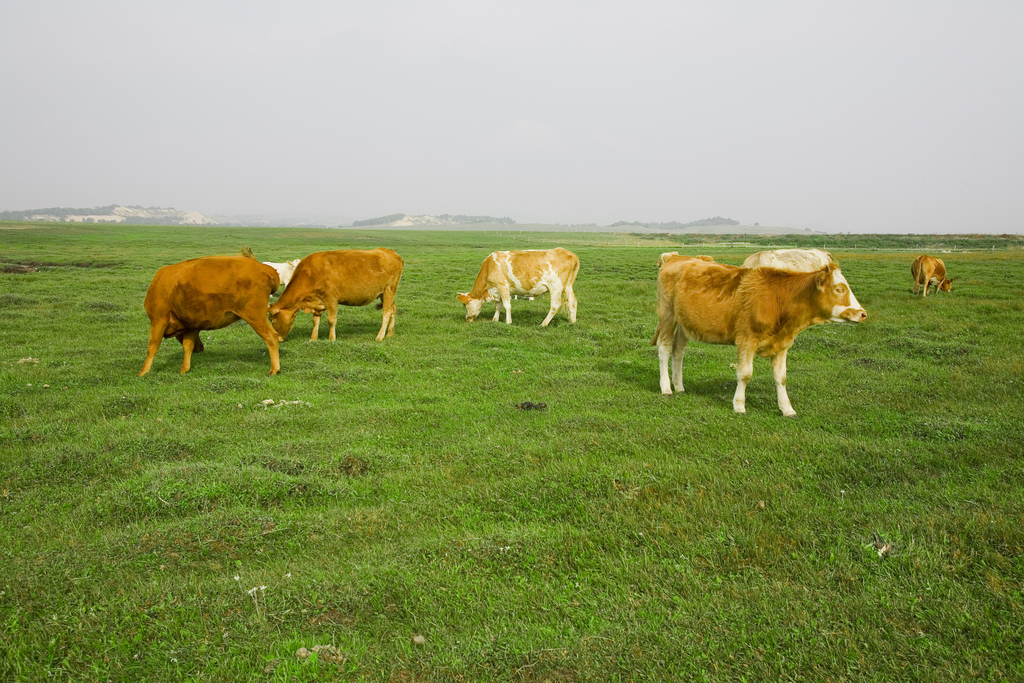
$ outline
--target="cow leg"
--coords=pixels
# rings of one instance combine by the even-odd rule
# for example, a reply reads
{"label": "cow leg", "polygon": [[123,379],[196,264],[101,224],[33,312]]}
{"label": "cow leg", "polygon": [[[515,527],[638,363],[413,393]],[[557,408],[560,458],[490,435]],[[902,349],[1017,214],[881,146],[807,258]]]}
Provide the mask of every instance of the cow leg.
{"label": "cow leg", "polygon": [[313,312],[313,325],[310,340],[314,341],[318,339],[318,333],[320,322],[321,316],[321,312]]}
{"label": "cow leg", "polygon": [[658,350],[661,394],[666,395],[672,395],[672,384],[669,372],[669,360],[672,359],[673,371],[676,367],[675,359],[678,353],[678,374],[674,375],[676,391],[683,392],[681,371],[682,357],[685,350],[687,339],[677,324],[666,330],[660,325],[656,333],[656,341]]}
{"label": "cow leg", "polygon": [[279,349],[279,337],[276,331],[265,317],[244,315],[240,316],[263,340],[267,346],[271,362],[271,370],[269,374],[272,376],[277,374],[280,370]]}
{"label": "cow leg", "polygon": [[737,386],[733,402],[734,412],[741,414],[745,414],[745,389],[752,376],[753,362],[755,347],[752,345],[737,343]]}
{"label": "cow leg", "polygon": [[394,328],[396,313],[396,306],[394,302],[395,290],[389,287],[385,287],[381,301],[382,305],[382,325],[376,338],[377,342],[383,340],[385,336],[394,336]]}
{"label": "cow leg", "polygon": [[156,354],[162,342],[164,332],[166,328],[165,324],[153,322],[151,326],[146,358],[143,366],[138,375],[139,377],[143,376],[149,372]]}
{"label": "cow leg", "polygon": [[786,385],[786,362],[788,347],[770,357],[777,391],[777,398],[779,407],[785,417],[795,417],[796,414],[789,400]]}
{"label": "cow leg", "polygon": [[553,317],[561,307],[563,291],[559,288],[555,288],[553,289],[549,289],[550,299],[549,312],[541,324],[541,326],[547,326]]}
{"label": "cow leg", "polygon": [[[505,319],[506,324],[511,324],[511,305],[510,307],[511,298],[508,286],[504,287],[499,287],[498,291],[500,299],[500,303],[505,307]],[[498,321],[498,311],[496,311],[495,321]]]}
{"label": "cow leg", "polygon": [[660,376],[660,390],[663,395],[672,395],[672,390],[669,372],[669,359],[672,354],[672,346],[671,342],[665,343],[659,340],[658,345],[659,370]]}
{"label": "cow leg", "polygon": [[327,306],[326,311],[329,324],[329,341],[336,341],[336,325],[338,314],[338,302],[333,302]]}
{"label": "cow leg", "polygon": [[199,341],[199,330],[189,330],[184,332],[180,336],[180,340],[182,344],[183,352],[183,363],[181,368],[179,374],[189,373],[192,354]]}
{"label": "cow leg", "polygon": [[567,301],[568,310],[570,319],[570,323],[575,323],[577,316],[577,301],[572,284],[568,284],[565,289],[565,294]]}
{"label": "cow leg", "polygon": [[388,330],[386,334],[387,337],[393,337],[395,333],[394,331],[397,317],[397,305],[394,300],[396,292],[392,290],[389,312]]}
{"label": "cow leg", "polygon": [[673,386],[676,391],[680,393],[684,393],[683,380],[683,361],[686,345],[687,347],[688,339],[681,325],[676,325],[674,331],[672,349],[672,374]]}

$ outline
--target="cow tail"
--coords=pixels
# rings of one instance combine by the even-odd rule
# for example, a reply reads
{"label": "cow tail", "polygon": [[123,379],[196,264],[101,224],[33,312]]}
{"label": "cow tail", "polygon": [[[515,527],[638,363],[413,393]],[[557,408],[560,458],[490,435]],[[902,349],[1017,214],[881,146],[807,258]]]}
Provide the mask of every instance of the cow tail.
{"label": "cow tail", "polygon": [[[659,337],[661,336],[662,327],[664,323],[660,319],[656,326],[654,334],[650,342],[650,345],[655,346],[657,345]],[[670,324],[673,328],[673,332],[674,330],[675,323],[673,320]]]}

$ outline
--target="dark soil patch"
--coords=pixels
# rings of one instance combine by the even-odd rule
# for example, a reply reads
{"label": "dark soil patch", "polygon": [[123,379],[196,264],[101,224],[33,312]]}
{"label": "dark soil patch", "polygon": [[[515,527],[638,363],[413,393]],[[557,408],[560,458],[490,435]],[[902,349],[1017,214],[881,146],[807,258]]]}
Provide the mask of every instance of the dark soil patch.
{"label": "dark soil patch", "polygon": [[64,267],[87,268],[112,268],[123,264],[116,262],[102,262],[84,261],[64,263],[45,261],[36,261],[28,260],[18,261],[4,258],[0,260],[6,265],[0,266],[0,272],[11,273],[25,273],[34,272],[42,267]]}
{"label": "dark soil patch", "polygon": [[345,476],[352,478],[363,476],[369,471],[369,465],[367,461],[351,455],[347,455],[341,462],[340,467]]}

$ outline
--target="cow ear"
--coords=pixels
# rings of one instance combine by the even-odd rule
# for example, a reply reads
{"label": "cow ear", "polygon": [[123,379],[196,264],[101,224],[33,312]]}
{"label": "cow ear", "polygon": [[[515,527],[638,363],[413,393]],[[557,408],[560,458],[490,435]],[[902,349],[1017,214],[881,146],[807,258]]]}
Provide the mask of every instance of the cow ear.
{"label": "cow ear", "polygon": [[830,285],[832,280],[832,266],[825,266],[822,270],[817,273],[815,282],[818,289],[823,290],[827,289]]}
{"label": "cow ear", "polygon": [[463,305],[468,304],[469,300],[468,293],[458,293],[457,298]]}

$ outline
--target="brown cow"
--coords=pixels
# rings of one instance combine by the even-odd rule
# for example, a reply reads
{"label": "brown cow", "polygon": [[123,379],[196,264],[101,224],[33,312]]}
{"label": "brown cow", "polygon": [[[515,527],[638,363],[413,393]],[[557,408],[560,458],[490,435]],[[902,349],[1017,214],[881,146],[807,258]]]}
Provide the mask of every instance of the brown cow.
{"label": "brown cow", "polygon": [[457,298],[466,308],[466,321],[472,321],[478,316],[484,303],[491,301],[496,301],[496,309],[493,320],[498,322],[503,304],[506,312],[506,323],[511,323],[510,299],[512,294],[523,296],[537,296],[546,291],[550,293],[550,303],[549,312],[540,325],[546,327],[562,305],[563,294],[568,307],[570,322],[576,323],[577,301],[573,287],[579,268],[579,260],[575,254],[563,248],[549,250],[526,250],[493,252],[485,258],[470,293],[458,293]]}
{"label": "brown cow", "polygon": [[914,281],[913,291],[916,296],[918,289],[923,285],[922,297],[926,297],[930,286],[934,285],[937,291],[950,292],[952,279],[947,279],[945,265],[941,258],[925,255],[921,255],[913,262],[911,270]]}
{"label": "brown cow", "polygon": [[[754,355],[770,356],[777,390],[778,405],[784,416],[796,416],[786,392],[786,354],[798,333],[812,325],[828,322],[862,322],[866,315],[839,269],[832,264],[814,273],[792,273],[770,268],[747,269],[689,258],[668,262],[658,273],[658,323],[652,343],[658,346],[661,392],[667,395],[683,391],[682,360],[688,339],[719,344],[734,344],[737,348],[737,386],[733,401],[735,413],[745,413],[745,390],[752,374]],[[672,381],[670,386],[668,364],[672,358]]]}
{"label": "brown cow", "polygon": [[270,295],[279,288],[279,277],[274,269],[245,256],[212,256],[189,260],[160,268],[156,273],[147,291],[144,306],[151,325],[147,356],[139,376],[145,375],[151,368],[155,356],[164,338],[174,336],[181,342],[184,354],[181,375],[189,371],[192,352],[202,352],[204,347],[199,337],[199,331],[221,329],[241,319],[248,323],[265,342],[270,354],[272,376],[280,371],[277,335],[265,317]]}
{"label": "brown cow", "polygon": [[393,336],[397,309],[394,299],[402,274],[404,261],[395,251],[384,247],[370,250],[342,250],[315,252],[302,259],[296,267],[287,287],[276,303],[267,312],[282,341],[292,329],[297,312],[301,311],[313,314],[312,340],[317,340],[321,315],[326,311],[330,327],[329,340],[335,341],[338,306],[363,306],[379,298],[383,312],[382,326],[375,340],[380,341],[386,336]]}

